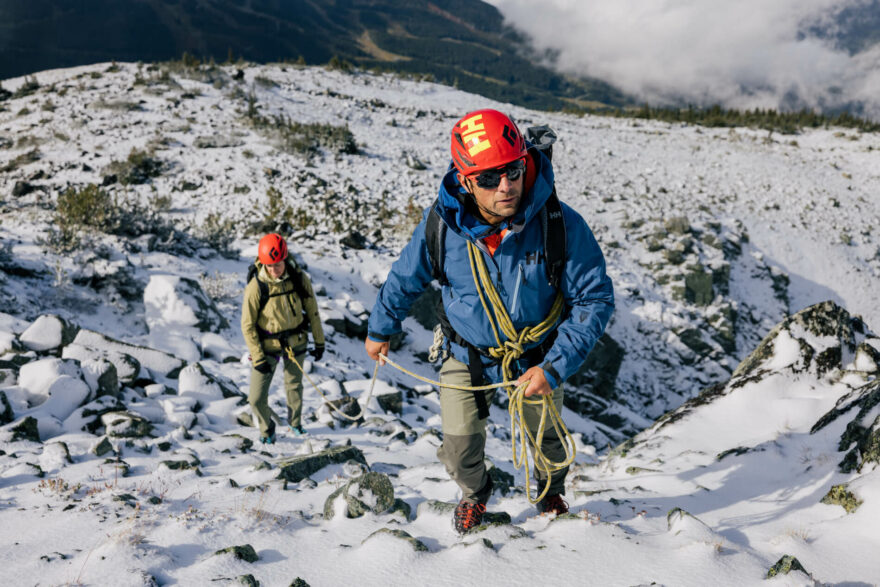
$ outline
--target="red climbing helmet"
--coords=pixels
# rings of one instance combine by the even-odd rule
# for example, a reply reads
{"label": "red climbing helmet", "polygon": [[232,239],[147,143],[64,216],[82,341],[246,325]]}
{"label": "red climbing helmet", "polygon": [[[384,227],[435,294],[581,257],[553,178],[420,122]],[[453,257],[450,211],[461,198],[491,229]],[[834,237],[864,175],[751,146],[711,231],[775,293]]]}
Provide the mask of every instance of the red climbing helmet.
{"label": "red climbing helmet", "polygon": [[274,233],[269,233],[260,240],[258,248],[258,260],[264,265],[269,265],[285,260],[288,254],[288,249],[285,239],[278,234]]}
{"label": "red climbing helmet", "polygon": [[513,120],[499,111],[491,109],[483,109],[469,113],[456,123],[451,132],[451,151],[453,162],[457,170],[467,176],[490,169],[500,167],[525,156],[527,152],[526,142]]}

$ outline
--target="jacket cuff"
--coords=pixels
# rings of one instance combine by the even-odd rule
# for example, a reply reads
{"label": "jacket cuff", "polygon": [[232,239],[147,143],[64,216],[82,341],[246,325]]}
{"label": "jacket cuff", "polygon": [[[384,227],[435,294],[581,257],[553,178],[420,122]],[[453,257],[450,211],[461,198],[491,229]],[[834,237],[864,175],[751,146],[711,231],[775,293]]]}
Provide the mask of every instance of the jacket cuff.
{"label": "jacket cuff", "polygon": [[559,374],[549,361],[541,365],[546,379],[552,390],[555,389],[562,383],[562,379]]}
{"label": "jacket cuff", "polygon": [[372,332],[368,332],[368,338],[373,341],[382,343],[390,341],[390,335],[384,335]]}

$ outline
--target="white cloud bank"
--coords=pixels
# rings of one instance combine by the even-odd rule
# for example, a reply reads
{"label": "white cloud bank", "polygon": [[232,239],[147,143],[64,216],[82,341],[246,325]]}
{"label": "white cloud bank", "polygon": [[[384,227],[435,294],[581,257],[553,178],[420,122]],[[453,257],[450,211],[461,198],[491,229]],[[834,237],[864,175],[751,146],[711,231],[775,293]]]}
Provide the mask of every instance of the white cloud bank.
{"label": "white cloud bank", "polygon": [[880,119],[880,45],[854,55],[834,47],[832,41],[803,35],[810,25],[822,24],[833,27],[834,16],[844,9],[868,5],[873,0],[740,0],[732,3],[706,0],[532,0],[487,0],[499,9],[509,24],[531,36],[539,49],[558,51],[557,69],[601,79],[642,100],[655,104],[687,102],[707,106],[718,102],[728,107],[746,108],[792,106],[792,97],[798,97],[797,107],[830,108],[855,102],[864,103],[866,115]]}

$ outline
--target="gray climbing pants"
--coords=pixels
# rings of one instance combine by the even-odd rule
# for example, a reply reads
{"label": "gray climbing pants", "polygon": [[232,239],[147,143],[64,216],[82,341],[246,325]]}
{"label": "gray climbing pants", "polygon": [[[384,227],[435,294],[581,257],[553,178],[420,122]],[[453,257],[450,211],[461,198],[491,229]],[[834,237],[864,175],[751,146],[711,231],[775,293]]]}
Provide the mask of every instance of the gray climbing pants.
{"label": "gray climbing pants", "polygon": [[[479,419],[477,404],[473,392],[441,387],[440,395],[443,441],[437,452],[438,459],[444,464],[449,475],[461,487],[463,499],[472,502],[486,503],[490,496],[489,478],[484,459],[487,419]],[[471,386],[469,370],[466,364],[450,357],[442,364],[439,380],[443,383],[464,386]],[[553,427],[545,425],[545,430],[541,445],[542,452],[552,461],[560,462],[565,459],[565,450]],[[524,409],[526,425],[532,435],[536,435],[541,415],[541,407],[526,405]],[[552,473],[549,494],[564,494],[564,483],[568,468]],[[563,391],[561,386],[553,391],[553,402],[561,415],[563,400]],[[536,470],[536,478],[542,491],[546,480],[546,473]],[[489,405],[496,390],[489,390],[484,393]],[[533,463],[534,447],[530,446]]]}

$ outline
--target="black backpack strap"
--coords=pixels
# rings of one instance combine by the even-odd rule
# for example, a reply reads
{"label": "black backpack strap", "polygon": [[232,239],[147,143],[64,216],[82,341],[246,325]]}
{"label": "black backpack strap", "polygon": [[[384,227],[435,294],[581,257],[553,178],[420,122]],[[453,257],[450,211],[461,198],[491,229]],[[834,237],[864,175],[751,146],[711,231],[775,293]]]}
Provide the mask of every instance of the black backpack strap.
{"label": "black backpack strap", "polygon": [[553,191],[541,211],[541,219],[543,232],[546,270],[549,284],[555,288],[559,288],[566,263],[566,234],[562,208],[554,187]]}
{"label": "black backpack strap", "polygon": [[439,204],[439,200],[435,200],[427,217],[425,229],[425,237],[432,269],[432,276],[442,286],[449,285],[444,269],[446,225],[440,216],[438,208]]}

